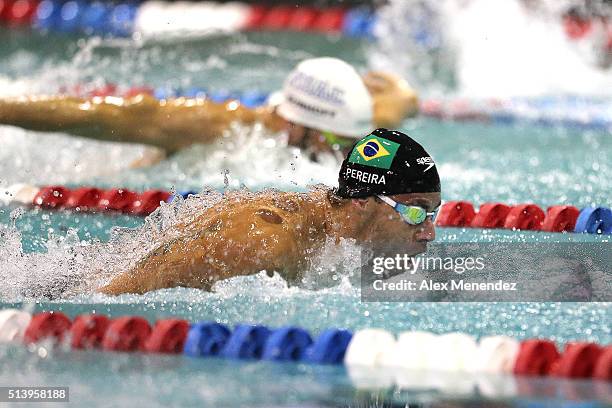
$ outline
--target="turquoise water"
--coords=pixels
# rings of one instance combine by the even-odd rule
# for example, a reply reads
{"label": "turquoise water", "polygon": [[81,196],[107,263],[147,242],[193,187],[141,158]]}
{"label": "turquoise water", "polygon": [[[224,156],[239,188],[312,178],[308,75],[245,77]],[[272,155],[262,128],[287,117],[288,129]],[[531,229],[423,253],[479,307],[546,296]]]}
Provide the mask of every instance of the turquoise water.
{"label": "turquoise water", "polygon": [[[63,276],[94,279],[138,251],[126,244],[147,238],[163,221],[126,216],[81,214],[0,206],[0,302],[0,308],[16,306],[41,310],[60,310],[71,316],[93,312],[116,316],[128,314],[142,315],[151,320],[175,315],[192,321],[215,320],[231,325],[241,322],[257,322],[275,327],[292,323],[316,332],[328,327],[364,328],[377,326],[398,333],[405,330],[426,330],[438,333],[461,331],[477,336],[504,334],[521,339],[538,336],[549,337],[561,344],[573,339],[610,344],[612,313],[609,303],[360,303],[357,270],[351,267],[355,248],[330,252],[321,264],[306,272],[307,279],[298,287],[289,287],[280,277],[261,275],[234,279],[220,284],[213,293],[181,288],[164,290],[140,296],[107,297],[86,291],[51,302],[31,289],[42,282],[53,282]],[[483,398],[475,393],[411,393],[386,385],[377,391],[357,391],[345,368],[313,367],[291,364],[243,363],[155,356],[65,352],[59,349],[46,356],[41,350],[1,346],[0,385],[70,385],[73,401],[93,406],[147,405],[155,406],[204,404],[214,406],[282,406],[384,405],[384,401],[428,401],[447,398],[463,400]],[[134,44],[127,41],[80,40],[57,36],[47,48],[48,39],[25,32],[0,31],[0,78],[32,92],[80,82],[105,80],[125,85],[138,84],[224,88],[230,80],[233,89],[275,91],[290,68],[304,57],[332,54],[346,59],[362,70],[367,66],[371,44],[342,39],[288,34],[247,34],[165,43]],[[608,133],[522,125],[508,126],[442,122],[419,119],[406,121],[401,128],[425,145],[440,167],[444,200],[495,201],[510,203],[533,202],[544,207],[557,204],[612,206],[611,138]],[[0,138],[7,149],[2,152],[0,183],[28,182],[35,184],[60,183],[109,187],[183,189],[224,188],[226,174],[231,189],[243,185],[255,190],[271,186],[302,191],[310,183],[335,183],[337,166],[308,163],[259,130],[236,129],[223,146],[195,147],[149,169],[129,170],[125,162],[142,150],[138,147],[107,144],[0,127]],[[603,236],[440,228],[437,240],[489,242],[595,241],[610,246],[610,238]],[[424,93],[453,83],[453,79],[443,76],[422,85]],[[102,171],[110,160],[117,160],[118,171],[110,174]],[[592,391],[577,399],[601,399],[603,394]],[[526,393],[510,399],[516,403],[533,398]],[[75,175],[74,164],[82,162],[84,170]],[[565,398],[561,390],[556,396],[544,395],[548,399]],[[112,230],[117,227],[139,228],[131,231]]]}

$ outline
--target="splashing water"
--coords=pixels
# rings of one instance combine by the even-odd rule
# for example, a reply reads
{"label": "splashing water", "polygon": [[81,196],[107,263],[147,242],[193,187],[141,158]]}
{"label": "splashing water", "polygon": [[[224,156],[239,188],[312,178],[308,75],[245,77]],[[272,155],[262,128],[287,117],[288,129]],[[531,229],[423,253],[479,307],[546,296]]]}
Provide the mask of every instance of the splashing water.
{"label": "splashing water", "polygon": [[[310,160],[305,152],[287,145],[285,134],[270,134],[262,125],[246,126],[235,123],[220,139],[209,145],[197,145],[183,151],[163,162],[150,168],[132,170],[127,177],[131,185],[148,186],[154,185],[164,188],[176,186],[182,189],[190,188],[199,189],[205,185],[214,187],[218,189],[231,188],[235,189],[244,186],[250,189],[258,190],[271,186],[287,190],[300,190],[311,184],[321,183],[332,185],[336,183],[338,163],[334,157],[323,156],[321,161],[317,163]],[[108,184],[120,185],[126,181],[126,172],[107,176],[99,181]]]}
{"label": "splashing water", "polygon": [[195,215],[219,202],[223,195],[212,190],[206,190],[200,194],[192,195],[187,201],[176,195],[171,204],[163,204],[146,219],[142,227],[135,229],[114,227],[108,243],[81,241],[74,229],[70,229],[65,236],[50,236],[47,243],[46,252],[23,253],[21,235],[14,225],[8,226],[0,224],[0,282],[0,300],[5,301],[14,301],[18,299],[28,299],[70,297],[80,293],[90,293],[117,274],[127,270],[144,255],[162,243],[175,238],[179,232],[172,228],[180,223],[189,222]]}
{"label": "splashing water", "polygon": [[[594,62],[604,50],[593,51],[585,55],[581,47],[568,39],[561,23],[561,14],[572,2],[544,2],[538,7],[531,3],[514,0],[495,2],[484,0],[427,2],[420,0],[395,0],[382,8],[376,34],[377,42],[370,55],[370,64],[378,68],[392,70],[404,75],[411,75],[422,90],[425,85],[430,94],[439,94],[452,89],[455,82],[459,94],[470,97],[503,97],[573,94],[609,97],[609,91],[612,87],[612,68],[601,68]],[[440,68],[454,66],[454,70],[445,72],[452,78],[440,82]]]}
{"label": "splashing water", "polygon": [[244,126],[236,123],[214,143],[206,146],[196,145],[171,157],[155,166],[146,168],[131,168],[132,164],[155,151],[150,147],[119,143],[105,143],[53,133],[32,132],[12,127],[0,126],[0,132],[3,148],[0,152],[0,188],[15,183],[30,183],[36,185],[76,183],[90,183],[98,186],[144,188],[156,187],[168,190],[174,186],[183,189],[189,188],[198,190],[207,185],[221,189],[225,187],[236,188],[243,186],[253,189],[260,189],[272,185],[285,189],[302,189],[310,184],[323,183],[330,185],[335,184],[338,162],[332,156],[323,156],[318,163],[309,160],[308,155],[296,148],[288,147],[285,134],[270,134],[262,125]]}

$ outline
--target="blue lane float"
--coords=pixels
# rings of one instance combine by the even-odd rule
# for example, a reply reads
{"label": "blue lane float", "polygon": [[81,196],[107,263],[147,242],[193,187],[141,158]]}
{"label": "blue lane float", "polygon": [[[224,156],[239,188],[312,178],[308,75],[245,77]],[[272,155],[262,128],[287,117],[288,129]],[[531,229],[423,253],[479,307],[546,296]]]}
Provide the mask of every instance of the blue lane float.
{"label": "blue lane float", "polygon": [[216,91],[212,91],[208,94],[208,98],[212,101],[216,103],[220,103],[233,99],[239,99],[239,94],[235,92],[233,92],[226,90],[218,90]]}
{"label": "blue lane float", "polygon": [[306,330],[296,327],[285,327],[274,330],[265,343],[262,355],[262,359],[276,361],[296,361],[301,360],[302,356],[307,348],[312,344],[312,339]]}
{"label": "blue lane float", "polygon": [[187,356],[198,357],[217,356],[225,346],[230,336],[231,332],[227,326],[213,322],[200,322],[191,326],[186,339],[183,352]]}
{"label": "blue lane float", "polygon": [[349,37],[366,38],[374,38],[374,28],[376,21],[376,15],[371,9],[363,7],[365,8],[358,8],[348,11],[345,16],[342,29],[343,34]]}
{"label": "blue lane float", "polygon": [[71,0],[66,2],[61,6],[59,19],[56,20],[56,25],[54,28],[61,32],[76,32],[78,29],[82,11],[86,7],[83,3]]}
{"label": "blue lane float", "polygon": [[153,90],[153,97],[159,100],[174,98],[179,96],[183,96],[184,95],[179,95],[179,91],[178,90],[166,87],[159,87]]}
{"label": "blue lane float", "polygon": [[287,361],[302,362],[310,364],[328,364],[335,365],[343,363],[346,350],[352,338],[352,333],[346,330],[332,328],[324,330],[313,342],[311,335],[304,329],[292,326],[284,327],[273,330],[261,325],[237,325],[233,331],[223,324],[212,322],[199,322],[191,326],[186,338],[184,347],[183,354],[193,357],[209,357],[216,356],[235,359],[258,359],[274,361]]}
{"label": "blue lane float", "polygon": [[127,37],[133,33],[134,29],[134,23],[138,9],[138,6],[128,3],[123,4],[119,4],[112,9],[109,19],[109,31],[112,36]]}
{"label": "blue lane float", "polygon": [[102,35],[108,30],[109,18],[111,10],[111,7],[107,4],[99,2],[92,2],[84,9],[79,22],[79,26],[80,30],[89,35]]}
{"label": "blue lane float", "polygon": [[269,94],[257,91],[248,91],[241,94],[238,98],[241,104],[248,108],[255,108],[266,104],[267,100],[268,100]]}
{"label": "blue lane float", "polygon": [[346,330],[334,329],[333,328],[324,330],[315,341],[312,345],[307,348],[301,359],[304,362],[314,364],[341,364],[344,360],[346,350],[352,338],[352,333]]}
{"label": "blue lane float", "polygon": [[265,343],[272,331],[265,326],[257,325],[244,325],[237,325],[220,354],[222,357],[236,359],[260,359],[262,355]]}
{"label": "blue lane float", "polygon": [[182,92],[181,95],[187,98],[205,98],[207,95],[207,91],[202,88],[195,87],[191,87]]}
{"label": "blue lane float", "polygon": [[600,234],[612,234],[612,210],[604,207],[588,207],[581,210],[581,211],[576,222],[575,232],[579,233]]}
{"label": "blue lane float", "polygon": [[54,29],[57,25],[57,21],[59,20],[62,8],[61,3],[57,2],[53,0],[42,0],[39,5],[33,19],[33,24],[35,28],[45,31]]}
{"label": "blue lane float", "polygon": [[117,4],[97,2],[89,3],[72,0],[67,1],[51,0],[43,0],[39,5],[33,19],[33,26],[38,29],[46,31],[54,31],[66,33],[76,33],[81,32],[86,34],[105,35],[120,37],[127,37],[133,33],[135,20],[139,5],[130,3],[121,3]]}

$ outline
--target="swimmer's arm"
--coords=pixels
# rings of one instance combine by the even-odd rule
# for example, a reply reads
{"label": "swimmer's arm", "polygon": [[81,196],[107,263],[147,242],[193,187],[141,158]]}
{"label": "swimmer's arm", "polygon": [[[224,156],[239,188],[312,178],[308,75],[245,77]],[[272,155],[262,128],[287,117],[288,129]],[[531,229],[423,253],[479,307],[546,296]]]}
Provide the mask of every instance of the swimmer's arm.
{"label": "swimmer's arm", "polygon": [[197,236],[184,236],[160,247],[149,254],[131,270],[116,277],[107,285],[98,290],[111,296],[126,293],[136,293],[141,294],[155,290],[180,286],[209,290],[215,282],[235,276],[255,274],[263,270],[284,272],[290,274],[296,270],[297,264],[303,257],[298,250],[295,237],[280,226],[264,226],[260,229],[250,230],[239,224],[214,233]]}
{"label": "swimmer's arm", "polygon": [[48,131],[62,131],[80,136],[102,140],[146,144],[161,148],[169,154],[196,143],[210,143],[220,136],[234,120],[249,124],[258,121],[275,130],[279,128],[278,120],[268,108],[248,109],[233,101],[223,104],[217,104],[208,100],[179,98],[172,100],[157,100],[147,95],[138,95],[131,98],[101,97],[89,99],[64,96],[44,97],[25,97],[10,99],[0,99],[0,123],[13,125],[33,130]]}
{"label": "swimmer's arm", "polygon": [[61,131],[80,136],[101,140],[139,143],[156,146],[168,151],[173,150],[162,130],[154,127],[154,123],[158,120],[158,102],[152,98],[145,96],[137,96],[132,98],[96,97],[89,99],[67,96],[37,96],[6,99],[0,99],[0,123],[22,127],[26,129],[42,131]]}

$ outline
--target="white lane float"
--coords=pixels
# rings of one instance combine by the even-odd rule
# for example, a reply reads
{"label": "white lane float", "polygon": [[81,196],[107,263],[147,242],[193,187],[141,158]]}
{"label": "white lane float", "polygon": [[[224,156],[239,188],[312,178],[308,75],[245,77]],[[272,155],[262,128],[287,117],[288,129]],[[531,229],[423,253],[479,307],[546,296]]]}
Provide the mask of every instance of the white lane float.
{"label": "white lane float", "polygon": [[489,336],[481,339],[478,347],[477,356],[475,363],[475,370],[479,372],[488,373],[511,374],[519,351],[520,345],[518,341],[506,336]]}
{"label": "white lane float", "polygon": [[21,341],[28,326],[32,316],[26,312],[14,309],[6,309],[4,310],[0,310],[0,343],[4,343]]}
{"label": "white lane float", "polygon": [[[400,334],[398,338],[394,352],[387,355],[391,358],[386,361],[387,364],[398,367],[396,372],[395,379],[397,386],[403,389],[422,390],[431,389],[435,387],[435,382],[432,376],[432,372],[426,369],[430,365],[429,361],[432,353],[431,346],[435,341],[437,336],[432,333],[421,331],[408,331]],[[436,377],[439,373],[433,373]]]}
{"label": "white lane float", "polygon": [[238,32],[244,28],[248,19],[250,8],[247,4],[234,2],[223,4],[208,1],[200,2],[175,2],[171,3],[159,1],[149,1],[142,4],[138,9],[135,19],[135,31],[140,33],[144,36],[158,36],[168,34],[200,34],[204,35],[217,32]]}
{"label": "white lane float", "polygon": [[34,198],[37,194],[39,192],[40,188],[31,185],[19,183],[12,185],[0,190],[0,203],[7,205],[11,203],[16,203],[30,205],[33,203]]}
{"label": "white lane float", "polygon": [[394,376],[393,371],[388,369],[384,363],[390,358],[386,355],[395,349],[396,341],[394,336],[390,332],[380,329],[366,329],[355,332],[346,350],[344,362],[347,367],[348,374],[354,386],[361,389],[378,389],[391,387],[394,383]]}

